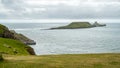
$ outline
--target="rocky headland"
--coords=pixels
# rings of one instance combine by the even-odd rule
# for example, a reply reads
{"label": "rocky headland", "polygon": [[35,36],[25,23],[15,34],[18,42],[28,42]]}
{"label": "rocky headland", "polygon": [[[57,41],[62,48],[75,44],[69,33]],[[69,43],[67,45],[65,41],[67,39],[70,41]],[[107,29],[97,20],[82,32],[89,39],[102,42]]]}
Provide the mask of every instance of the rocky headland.
{"label": "rocky headland", "polygon": [[[9,44],[14,43],[16,42],[17,45],[17,42],[16,41],[20,41],[22,44],[21,45],[25,44],[23,45],[26,45],[25,47],[24,49],[30,53],[28,54],[35,55],[35,53],[33,49],[34,48],[29,47],[31,46],[26,46],[29,45],[35,45],[37,43],[35,41],[28,38],[22,34],[19,34],[14,31],[15,30],[10,30],[5,26],[1,24],[0,25],[0,35],[1,41],[2,43],[0,44],[8,48],[10,48],[12,47],[7,44],[6,46],[6,43],[2,40],[7,39],[11,39],[16,40],[15,42],[9,42],[11,43]],[[15,53],[15,50],[13,50],[14,51]],[[11,41],[13,40],[9,40]],[[3,51],[2,53],[4,53]],[[2,44],[3,43],[5,44]],[[18,51],[16,51],[16,52],[17,52]]]}

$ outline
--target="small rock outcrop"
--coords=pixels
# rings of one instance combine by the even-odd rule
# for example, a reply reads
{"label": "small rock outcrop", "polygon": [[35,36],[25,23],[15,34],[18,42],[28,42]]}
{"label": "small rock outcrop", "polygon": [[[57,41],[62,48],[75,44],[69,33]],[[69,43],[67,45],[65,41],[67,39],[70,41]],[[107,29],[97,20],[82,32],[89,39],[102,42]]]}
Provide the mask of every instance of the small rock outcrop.
{"label": "small rock outcrop", "polygon": [[90,22],[73,22],[68,25],[59,27],[51,28],[49,29],[74,29],[87,28],[97,27],[106,26],[106,24],[100,24],[96,22],[93,24],[88,23]]}
{"label": "small rock outcrop", "polygon": [[97,27],[106,26],[106,24],[100,24],[96,21],[93,25],[93,27]]}
{"label": "small rock outcrop", "polygon": [[29,53],[31,55],[36,55],[33,48],[29,47],[26,47],[26,49]]}

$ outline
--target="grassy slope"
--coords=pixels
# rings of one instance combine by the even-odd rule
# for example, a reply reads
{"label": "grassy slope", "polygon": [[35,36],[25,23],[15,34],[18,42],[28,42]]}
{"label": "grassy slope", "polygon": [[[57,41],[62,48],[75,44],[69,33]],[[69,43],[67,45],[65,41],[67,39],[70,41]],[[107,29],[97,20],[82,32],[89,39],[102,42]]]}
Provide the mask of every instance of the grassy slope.
{"label": "grassy slope", "polygon": [[82,55],[78,54],[73,54],[75,55],[54,55],[38,56],[4,56],[5,59],[6,60],[0,63],[0,68],[11,68],[9,67],[14,68],[120,68],[120,54],[80,54]]}
{"label": "grassy slope", "polygon": [[68,24],[70,25],[64,26],[53,28],[50,29],[70,29],[83,28],[89,28],[93,26],[88,22],[71,22],[73,23]]}
{"label": "grassy slope", "polygon": [[28,55],[29,53],[25,50],[25,46],[26,48],[27,46],[20,42],[16,40],[8,39],[4,38],[0,38],[0,52],[4,53],[13,54],[14,54],[14,50],[16,50],[18,52],[17,55]]}

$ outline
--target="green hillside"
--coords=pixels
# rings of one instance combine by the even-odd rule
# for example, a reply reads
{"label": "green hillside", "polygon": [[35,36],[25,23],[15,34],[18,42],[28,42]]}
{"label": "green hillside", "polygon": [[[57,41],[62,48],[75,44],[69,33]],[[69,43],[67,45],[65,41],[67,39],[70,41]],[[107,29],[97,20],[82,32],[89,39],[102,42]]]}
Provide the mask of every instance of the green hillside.
{"label": "green hillside", "polygon": [[19,41],[11,39],[4,38],[0,38],[0,53],[5,54],[11,54],[15,55],[13,54],[18,55],[29,55],[29,54],[26,49],[28,46],[24,44]]}

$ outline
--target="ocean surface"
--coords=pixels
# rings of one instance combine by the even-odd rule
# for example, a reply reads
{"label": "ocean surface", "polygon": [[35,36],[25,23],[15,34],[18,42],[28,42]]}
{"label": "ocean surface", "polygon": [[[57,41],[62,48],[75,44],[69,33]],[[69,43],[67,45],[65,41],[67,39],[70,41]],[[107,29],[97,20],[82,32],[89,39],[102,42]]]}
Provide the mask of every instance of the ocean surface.
{"label": "ocean surface", "polygon": [[78,54],[95,53],[120,53],[120,23],[116,23],[112,22],[114,23],[105,23],[108,25],[105,27],[97,27],[93,28],[79,29],[69,29],[51,30],[46,30],[52,27],[63,26],[63,25],[67,25],[69,23],[2,23],[11,29],[15,30],[16,32],[21,33],[32,39],[36,41],[37,44],[35,45],[31,45],[31,47],[33,47],[37,55],[55,54]]}

